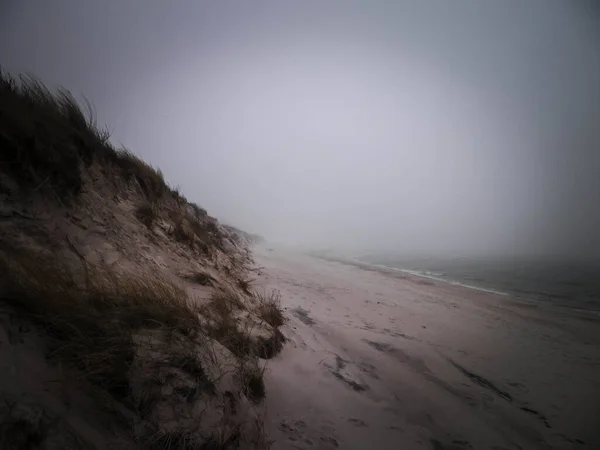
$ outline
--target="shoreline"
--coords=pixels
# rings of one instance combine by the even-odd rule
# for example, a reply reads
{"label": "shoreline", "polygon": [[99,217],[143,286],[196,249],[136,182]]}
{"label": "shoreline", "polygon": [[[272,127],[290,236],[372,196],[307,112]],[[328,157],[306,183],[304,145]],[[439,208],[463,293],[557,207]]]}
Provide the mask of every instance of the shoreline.
{"label": "shoreline", "polygon": [[317,253],[308,253],[312,256],[323,260],[356,267],[366,270],[376,270],[389,275],[396,273],[419,278],[446,285],[473,291],[481,292],[501,297],[508,303],[524,307],[535,308],[541,311],[547,311],[555,314],[560,313],[573,315],[580,317],[596,319],[600,319],[600,309],[583,308],[562,303],[556,303],[533,298],[528,298],[509,292],[505,292],[492,288],[482,287],[423,273],[415,270],[405,269],[362,261],[353,257],[340,257],[324,255]]}
{"label": "shoreline", "polygon": [[358,264],[365,264],[369,266],[381,268],[388,270],[396,271],[412,275],[423,278],[437,281],[470,289],[494,294],[502,296],[511,296],[511,294],[494,289],[481,287],[467,284],[459,281],[446,279],[438,276],[430,275],[415,270],[403,269],[381,264],[368,263],[355,259],[351,259]]}

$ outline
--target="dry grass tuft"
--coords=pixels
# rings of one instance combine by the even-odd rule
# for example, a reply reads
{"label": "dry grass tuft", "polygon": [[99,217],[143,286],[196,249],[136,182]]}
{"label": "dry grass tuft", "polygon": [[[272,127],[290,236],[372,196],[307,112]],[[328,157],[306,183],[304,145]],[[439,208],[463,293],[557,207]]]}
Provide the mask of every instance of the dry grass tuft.
{"label": "dry grass tuft", "polygon": [[159,214],[158,206],[155,204],[149,202],[145,202],[137,208],[136,207],[135,213],[136,217],[148,228],[150,229],[158,218]]}
{"label": "dry grass tuft", "polygon": [[206,210],[195,203],[191,202],[193,203],[190,203],[190,207],[192,208],[194,216],[196,217],[196,219],[200,220],[204,219],[208,217],[208,214]]}
{"label": "dry grass tuft", "polygon": [[212,448],[206,446],[205,443],[200,444],[195,434],[188,432],[158,432],[151,437],[152,438],[146,440],[143,444],[143,448],[150,450],[203,450]]}
{"label": "dry grass tuft", "polygon": [[205,254],[210,253],[211,249],[218,248],[222,248],[223,236],[217,225],[214,224],[210,217],[202,218],[197,216],[194,208],[182,208],[170,211],[170,216],[173,226],[171,233],[176,240],[185,244],[191,249]]}
{"label": "dry grass tuft", "polygon": [[[216,292],[208,303],[201,308],[200,313],[209,320],[206,329],[207,334],[217,340],[238,357],[255,356],[266,359],[270,359],[280,352],[286,339],[278,329],[284,322],[283,314],[279,305],[279,293],[277,292],[258,300],[257,310],[250,311],[239,296],[231,291],[223,290]],[[270,325],[268,333],[256,333],[251,321],[240,319],[245,315],[252,313],[262,314],[261,318]]]}
{"label": "dry grass tuft", "polygon": [[227,289],[216,290],[207,306],[213,311],[215,311],[219,314],[224,315],[232,315],[237,310],[242,310],[246,309],[244,302],[235,292]]}
{"label": "dry grass tuft", "polygon": [[267,338],[261,337],[257,339],[254,346],[255,348],[254,353],[261,358],[266,359],[270,359],[274,357],[282,350],[285,343],[286,339],[279,329],[274,329],[273,333]]}
{"label": "dry grass tuft", "polygon": [[208,274],[204,272],[200,271],[197,272],[187,277],[190,281],[194,282],[203,286],[211,286],[213,282],[213,278]]}
{"label": "dry grass tuft", "polygon": [[249,278],[239,278],[237,284],[238,282],[239,287],[245,292],[249,294],[251,292],[250,287],[251,289],[252,283],[256,280]]}
{"label": "dry grass tuft", "polygon": [[193,355],[189,354],[181,354],[177,355],[170,356],[168,363],[172,366],[177,368],[191,376],[194,380],[196,385],[196,390],[214,395],[216,392],[214,383],[208,376],[202,365],[201,361]]}
{"label": "dry grass tuft", "polygon": [[179,186],[175,186],[175,187],[171,189],[171,195],[178,205],[179,204],[180,206],[184,206],[188,204],[187,198],[185,197],[181,191],[181,189]]}
{"label": "dry grass tuft", "polygon": [[243,301],[233,292],[226,290],[220,290],[215,292],[208,303],[201,308],[200,313],[209,320],[206,326],[206,333],[218,341],[238,357],[245,357],[254,355],[255,344],[251,337],[251,330],[247,326],[243,326],[238,319],[239,313],[246,309]]}
{"label": "dry grass tuft", "polygon": [[195,235],[187,220],[183,217],[179,217],[174,221],[174,226],[172,230],[172,234],[175,239],[180,242],[184,243],[190,247],[194,247],[195,241]]}
{"label": "dry grass tuft", "polygon": [[285,318],[283,310],[281,306],[281,296],[280,292],[276,290],[272,290],[268,295],[265,291],[261,293],[255,292],[254,296],[257,301],[256,314],[263,320],[274,328],[279,328],[285,324]]}
{"label": "dry grass tuft", "polygon": [[264,381],[264,373],[267,367],[265,366],[261,368],[257,359],[250,359],[252,360],[242,362],[238,369],[238,374],[243,391],[248,398],[255,403],[258,403],[266,397],[266,389]]}
{"label": "dry grass tuft", "polygon": [[142,448],[150,450],[226,450],[239,448],[241,435],[239,427],[235,428],[225,436],[222,432],[214,434],[199,442],[198,436],[194,433],[188,432],[165,432],[159,431],[146,440],[142,444]]}
{"label": "dry grass tuft", "polygon": [[2,284],[2,299],[23,311],[44,328],[51,338],[50,356],[77,368],[84,378],[122,400],[130,394],[128,373],[135,354],[132,334],[136,329],[162,327],[191,336],[199,331],[199,320],[188,300],[187,293],[179,286],[152,274],[130,275],[117,273],[109,269],[90,266],[86,267],[86,283],[78,283],[74,275],[58,257],[44,257],[13,248],[11,252],[0,251],[0,280]]}
{"label": "dry grass tuft", "polygon": [[127,149],[123,148],[116,150],[109,146],[110,150],[106,154],[102,162],[110,164],[117,169],[117,173],[128,182],[134,182],[138,184],[146,198],[151,203],[155,203],[172,191],[166,183],[162,172],[144,161]]}

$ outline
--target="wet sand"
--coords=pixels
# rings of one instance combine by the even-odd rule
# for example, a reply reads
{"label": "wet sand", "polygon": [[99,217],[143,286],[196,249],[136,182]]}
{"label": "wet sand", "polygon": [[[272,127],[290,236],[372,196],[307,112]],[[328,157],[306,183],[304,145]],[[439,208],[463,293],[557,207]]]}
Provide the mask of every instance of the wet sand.
{"label": "wet sand", "polygon": [[255,250],[256,263],[263,268],[256,285],[280,290],[289,321],[283,331],[290,341],[281,354],[267,363],[267,431],[274,441],[273,449],[494,449],[600,449],[600,323],[597,316],[544,308],[492,293],[473,290],[390,270],[327,261],[286,249],[260,247]]}

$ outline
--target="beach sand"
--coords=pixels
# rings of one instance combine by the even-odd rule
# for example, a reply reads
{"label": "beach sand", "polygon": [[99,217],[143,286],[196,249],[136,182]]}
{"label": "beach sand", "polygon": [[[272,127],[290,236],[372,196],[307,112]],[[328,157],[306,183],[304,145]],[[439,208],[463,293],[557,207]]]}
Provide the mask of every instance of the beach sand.
{"label": "beach sand", "polygon": [[289,341],[281,354],[267,363],[267,430],[274,442],[273,449],[497,449],[599,449],[600,441],[600,321],[595,316],[521,303],[509,297],[425,279],[391,270],[331,262],[286,249],[261,247],[255,249],[256,264],[263,268],[256,283],[259,289],[279,289],[289,321],[283,329]]}

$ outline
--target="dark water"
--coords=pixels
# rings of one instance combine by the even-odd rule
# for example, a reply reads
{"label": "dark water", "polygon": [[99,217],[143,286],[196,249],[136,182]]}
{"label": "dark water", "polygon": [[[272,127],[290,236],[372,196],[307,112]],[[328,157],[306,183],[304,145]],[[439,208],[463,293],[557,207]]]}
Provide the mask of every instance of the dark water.
{"label": "dark water", "polygon": [[427,258],[419,259],[405,259],[393,256],[370,255],[361,257],[363,261],[414,272],[423,275],[478,288],[504,293],[524,300],[544,302],[550,304],[585,310],[600,311],[600,262],[565,262],[529,259],[525,260],[508,259],[498,260],[478,258],[442,259]]}

